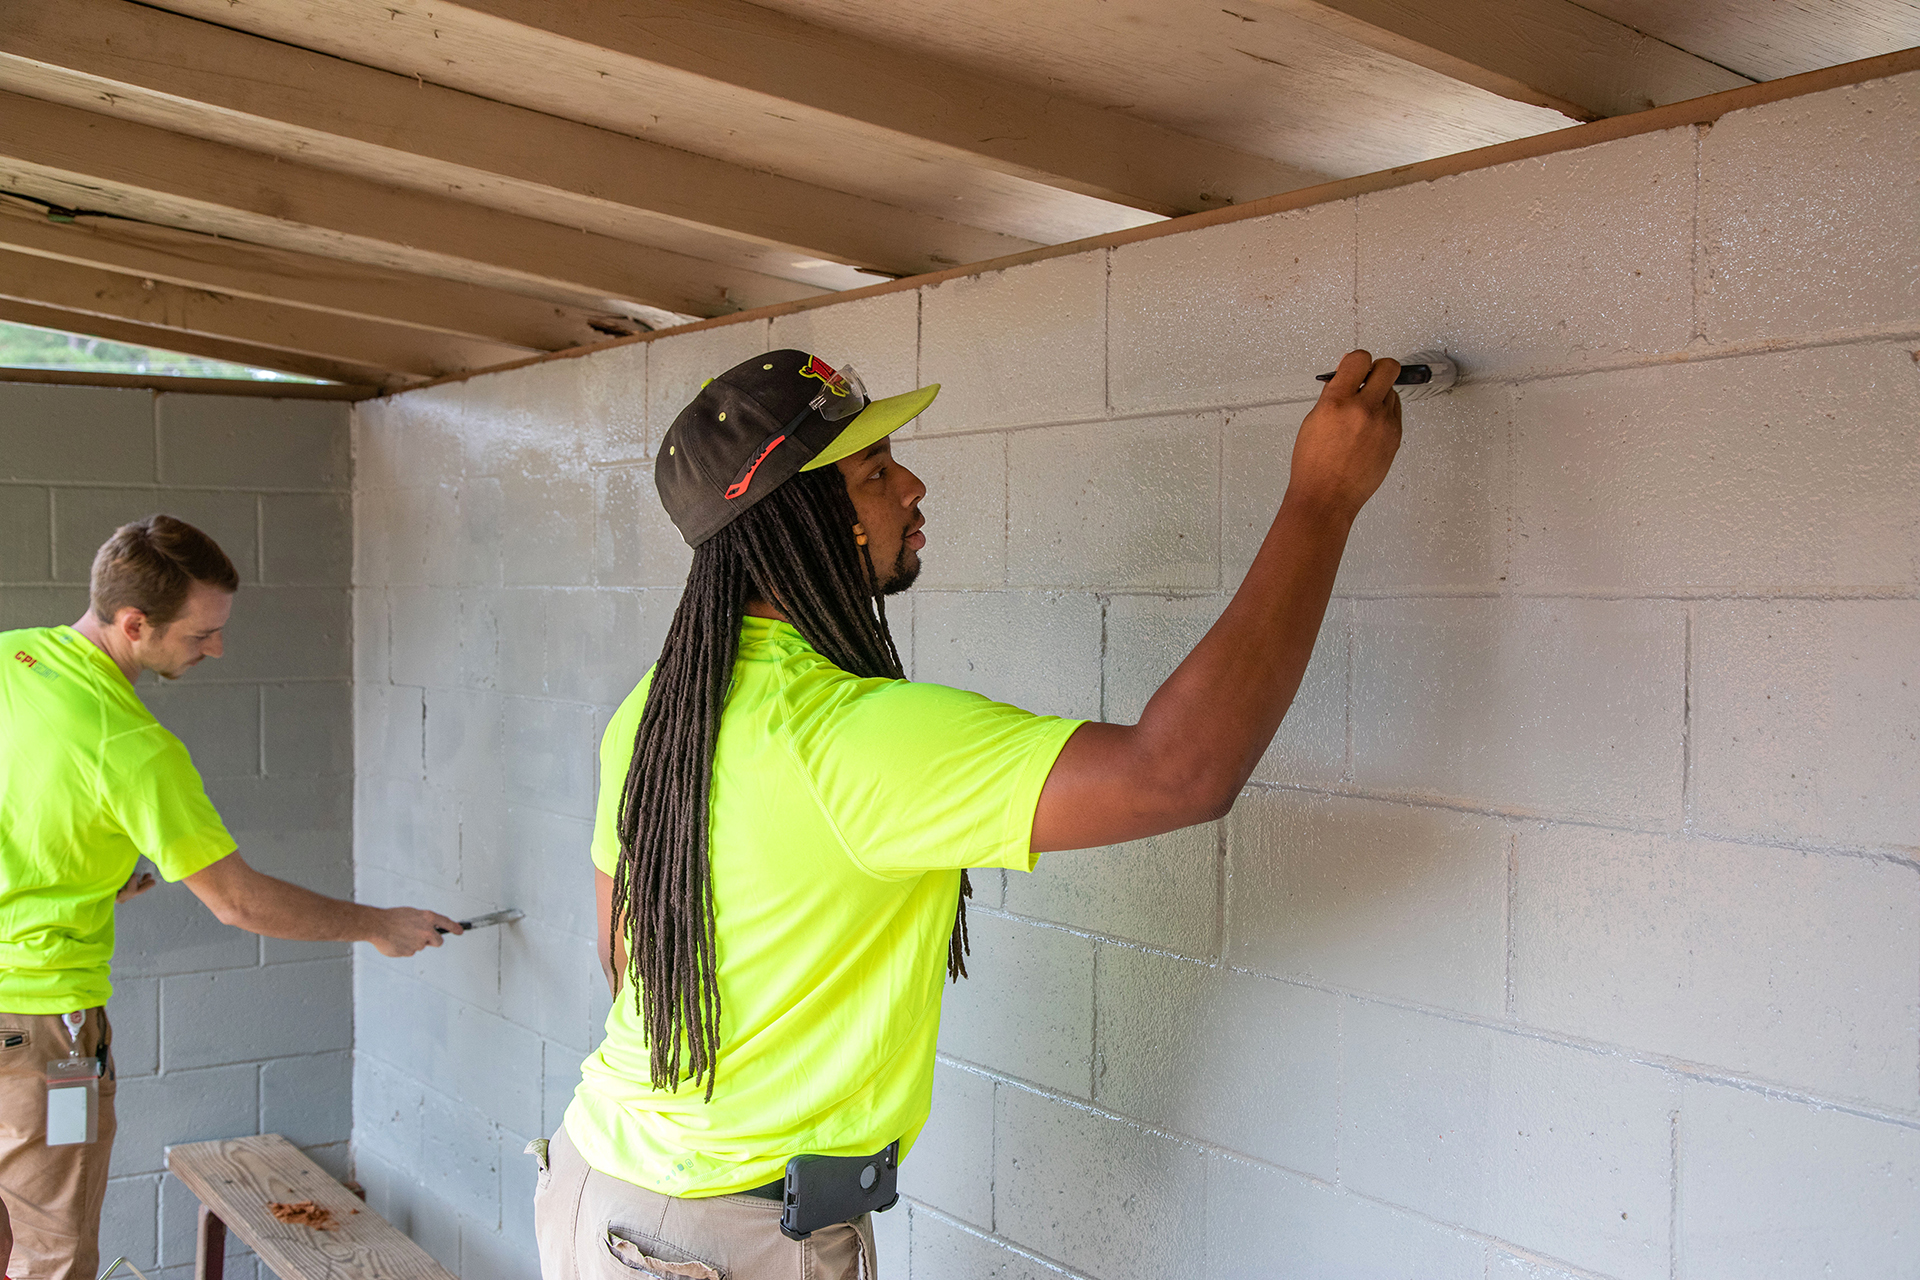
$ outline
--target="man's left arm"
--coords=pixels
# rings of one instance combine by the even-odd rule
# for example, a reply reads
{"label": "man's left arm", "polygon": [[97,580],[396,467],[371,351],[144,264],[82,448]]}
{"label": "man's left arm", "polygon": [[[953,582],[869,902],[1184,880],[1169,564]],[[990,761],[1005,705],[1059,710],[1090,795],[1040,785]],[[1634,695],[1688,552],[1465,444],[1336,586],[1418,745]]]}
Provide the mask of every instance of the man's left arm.
{"label": "man's left arm", "polygon": [[402,957],[442,943],[441,930],[455,935],[464,931],[456,921],[438,913],[410,907],[376,908],[322,895],[255,870],[236,851],[184,878],[184,882],[223,923],[270,937],[295,940],[371,942],[383,955]]}

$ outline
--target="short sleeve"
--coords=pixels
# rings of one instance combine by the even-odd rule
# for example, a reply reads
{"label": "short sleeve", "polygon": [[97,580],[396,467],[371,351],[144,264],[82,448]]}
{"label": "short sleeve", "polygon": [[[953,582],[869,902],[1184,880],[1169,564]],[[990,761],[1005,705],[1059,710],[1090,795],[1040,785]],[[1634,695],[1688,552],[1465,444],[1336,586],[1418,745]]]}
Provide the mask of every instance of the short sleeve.
{"label": "short sleeve", "polygon": [[635,738],[643,713],[652,676],[651,670],[620,705],[604,733],[599,753],[599,786],[590,852],[595,868],[613,876],[620,857],[618,815],[633,752]]}
{"label": "short sleeve", "polygon": [[206,793],[204,784],[184,744],[157,723],[109,741],[103,760],[104,802],[119,826],[140,853],[152,862],[163,878],[171,882],[186,878],[234,851],[236,845]]}
{"label": "short sleeve", "polygon": [[979,866],[1031,870],[1037,859],[1031,848],[1032,824],[1041,790],[1063,746],[1084,721],[1037,715],[969,692],[929,683],[867,680],[835,706],[789,722],[789,745],[821,808],[854,859],[871,873],[890,877]]}

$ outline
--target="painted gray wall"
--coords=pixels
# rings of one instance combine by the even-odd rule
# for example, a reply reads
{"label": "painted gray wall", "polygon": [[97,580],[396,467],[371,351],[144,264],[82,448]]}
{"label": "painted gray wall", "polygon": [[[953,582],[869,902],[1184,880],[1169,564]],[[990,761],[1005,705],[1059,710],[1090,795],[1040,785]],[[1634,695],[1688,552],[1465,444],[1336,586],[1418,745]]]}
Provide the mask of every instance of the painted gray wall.
{"label": "painted gray wall", "polygon": [[[71,623],[85,611],[92,554],[119,524],[160,510],[200,526],[221,544],[242,574],[222,660],[204,662],[173,685],[143,679],[140,696],[187,745],[244,857],[261,870],[334,895],[352,890],[349,413],[338,403],[0,383],[0,628]],[[155,1279],[179,1280],[192,1270],[195,1198],[162,1172],[168,1143],[278,1131],[344,1177],[351,1111],[351,964],[347,945],[269,941],[220,924],[185,887],[165,884],[119,909],[113,1000],[119,1123],[102,1231],[103,1260],[123,1253]],[[253,1280],[254,1261],[237,1243],[229,1276]]]}
{"label": "painted gray wall", "polygon": [[658,648],[687,559],[651,494],[651,448],[699,380],[771,345],[853,360],[878,390],[946,386],[898,451],[929,483],[927,577],[893,612],[917,677],[968,686],[1044,711],[1128,719],[1227,601],[1278,504],[1312,375],[1357,342],[1387,354],[1442,344],[1474,375],[1450,397],[1410,407],[1403,455],[1358,528],[1301,698],[1231,818],[1130,847],[1047,857],[1037,875],[981,876],[973,979],[949,995],[932,1126],[903,1172],[906,1207],[882,1218],[886,1275],[924,1280],[989,1276],[1722,1277],[1917,1276],[1911,1233],[1920,1175],[1920,492],[1919,77],[1906,76],[1442,181],[812,311],[647,342],[363,405],[356,414],[357,880],[363,895],[525,908],[528,921],[399,966],[357,961],[354,1156],[379,1205],[467,1278],[534,1274],[523,1141],[556,1126],[605,1004],[592,953],[588,843],[598,731]]}

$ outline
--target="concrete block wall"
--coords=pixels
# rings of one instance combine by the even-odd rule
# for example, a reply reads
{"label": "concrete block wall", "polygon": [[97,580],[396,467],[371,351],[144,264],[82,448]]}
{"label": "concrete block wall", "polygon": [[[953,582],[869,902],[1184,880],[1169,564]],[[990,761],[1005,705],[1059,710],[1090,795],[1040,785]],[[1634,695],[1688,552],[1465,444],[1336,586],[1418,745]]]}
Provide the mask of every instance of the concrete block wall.
{"label": "concrete block wall", "polygon": [[[349,413],[342,403],[0,383],[0,628],[71,623],[86,611],[92,554],[119,524],[160,510],[208,531],[234,561],[243,579],[226,637],[226,654],[163,686],[150,676],[137,687],[144,700],[187,747],[249,864],[327,894],[352,890],[351,517]],[[184,886],[163,885],[119,909],[113,1000],[119,1122],[101,1238],[104,1259],[123,1253],[157,1280],[191,1273],[196,1199],[164,1174],[164,1147],[175,1142],[280,1131],[338,1176],[346,1176],[351,1112],[352,987],[348,946],[265,940],[219,923]],[[252,1280],[254,1261],[237,1242],[229,1274]]]}
{"label": "concrete block wall", "polygon": [[1227,820],[1120,848],[1048,856],[1034,875],[976,876],[973,979],[948,993],[933,1122],[903,1170],[904,1207],[879,1219],[887,1276],[1124,1279],[1176,1276],[1718,1278],[1920,1275],[1910,1233],[1920,1189],[1920,372],[1920,76],[1763,106],[1721,120],[1283,214],[616,349],[363,405],[356,420],[358,884],[366,892],[527,909],[525,924],[398,966],[358,964],[355,1158],[377,1201],[466,1277],[533,1273],[523,1139],[556,1126],[605,1002],[592,954],[586,847],[598,729],[658,649],[687,557],[650,492],[651,448],[699,380],[766,346],[797,345],[857,363],[882,392],[938,380],[946,390],[896,448],[928,484],[926,575],[891,611],[914,673],[1056,713],[1128,720],[1227,603],[1283,495],[1294,428],[1339,353],[1446,347],[1471,375],[1451,396],[1410,406],[1402,457],[1357,529],[1299,702]]}

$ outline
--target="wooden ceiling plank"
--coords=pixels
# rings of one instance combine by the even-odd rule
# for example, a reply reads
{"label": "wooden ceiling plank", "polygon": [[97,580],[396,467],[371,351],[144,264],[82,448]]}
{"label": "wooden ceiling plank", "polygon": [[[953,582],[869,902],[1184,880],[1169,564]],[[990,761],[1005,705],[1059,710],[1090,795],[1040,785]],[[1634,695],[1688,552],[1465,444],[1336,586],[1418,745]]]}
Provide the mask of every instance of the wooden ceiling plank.
{"label": "wooden ceiling plank", "polygon": [[551,219],[649,219],[892,274],[911,274],[1034,248],[1035,243],[450,89],[122,0],[67,0],[56,10],[34,0],[0,0],[0,82],[17,91],[180,130],[290,154],[306,160],[431,191],[459,190],[465,198]]}
{"label": "wooden ceiling plank", "polygon": [[0,251],[0,297],[216,338],[247,342],[291,352],[424,377],[436,377],[532,355],[533,350],[206,291],[31,255]]}
{"label": "wooden ceiling plank", "polygon": [[129,388],[181,394],[214,394],[264,398],[357,401],[382,395],[379,388],[370,386],[227,378],[107,373],[80,369],[46,369],[0,365],[0,382]]}
{"label": "wooden ceiling plank", "polygon": [[117,219],[86,216],[59,224],[37,213],[11,212],[0,206],[0,248],[223,294],[345,316],[380,320],[458,337],[477,338],[511,346],[550,351],[640,331],[635,322],[465,283],[387,270]]}
{"label": "wooden ceiling plank", "polygon": [[1249,0],[1254,10],[1269,9],[1307,18],[1367,46],[1510,99],[1550,108],[1583,122],[1635,112],[1754,83],[1746,77],[1565,0]]}
{"label": "wooden ceiling plank", "polygon": [[699,316],[814,295],[817,288],[426,193],[409,191],[67,106],[0,91],[0,189],[38,196],[55,189],[92,208],[118,212],[165,207],[170,215],[155,221],[328,256],[565,297],[577,304],[646,317],[645,308]]}
{"label": "wooden ceiling plank", "polygon": [[269,369],[351,385],[395,390],[421,382],[417,377],[284,351],[260,345],[198,335],[42,305],[0,298],[0,320],[259,368]]}
{"label": "wooden ceiling plank", "polygon": [[624,0],[617,8],[598,0],[464,0],[459,6],[435,4],[435,22],[459,22],[462,8],[524,29],[521,41],[549,56],[567,56],[566,41],[675,73],[690,93],[752,95],[771,114],[814,113],[828,136],[852,122],[931,145],[949,157],[1060,189],[1167,216],[1213,208],[1322,181],[1327,175],[1171,130],[1145,120],[814,25],[740,0]]}

